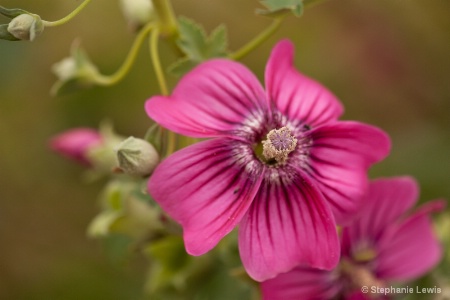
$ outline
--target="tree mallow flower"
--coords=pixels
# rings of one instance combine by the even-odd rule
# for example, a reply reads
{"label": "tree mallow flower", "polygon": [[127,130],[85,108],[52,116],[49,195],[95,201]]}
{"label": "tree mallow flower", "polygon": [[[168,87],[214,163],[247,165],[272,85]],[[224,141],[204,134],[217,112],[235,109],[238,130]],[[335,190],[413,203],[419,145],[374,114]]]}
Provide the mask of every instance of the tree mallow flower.
{"label": "tree mallow flower", "polygon": [[193,255],[202,255],[212,248],[239,223],[239,250],[244,267],[252,278],[261,281],[287,271],[300,264],[327,270],[334,268],[339,260],[339,245],[335,222],[341,223],[359,208],[367,182],[366,172],[370,165],[384,158],[389,151],[390,141],[386,134],[374,127],[356,122],[336,121],[344,110],[335,96],[315,81],[297,72],[293,66],[293,45],[288,41],[282,41],[274,49],[267,64],[265,74],[266,92],[255,77],[243,64],[224,59],[215,59],[201,64],[181,79],[170,97],[154,96],[146,102],[146,113],[161,125],[180,134],[200,138],[213,138],[180,150],[163,161],[155,170],[148,183],[149,192],[168,214],[183,226],[186,251]]}
{"label": "tree mallow flower", "polygon": [[341,260],[339,266],[331,271],[319,270],[302,266],[262,283],[263,299],[280,300],[314,299],[318,300],[339,299],[386,299],[385,295],[381,292],[383,288],[389,288],[395,283],[408,281],[417,278],[433,268],[442,256],[442,251],[438,241],[434,234],[429,214],[434,211],[443,209],[445,203],[439,200],[430,202],[411,213],[407,212],[415,203],[418,197],[418,184],[410,177],[398,177],[387,179],[379,179],[372,182],[369,188],[365,203],[360,212],[359,218],[349,226],[344,228],[342,233]]}

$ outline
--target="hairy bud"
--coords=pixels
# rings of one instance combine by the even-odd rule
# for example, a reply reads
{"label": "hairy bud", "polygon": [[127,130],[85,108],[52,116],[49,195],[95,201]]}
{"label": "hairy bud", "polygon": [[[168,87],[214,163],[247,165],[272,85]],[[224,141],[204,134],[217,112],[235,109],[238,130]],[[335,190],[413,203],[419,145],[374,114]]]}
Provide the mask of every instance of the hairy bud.
{"label": "hairy bud", "polygon": [[144,140],[132,137],[130,137],[118,145],[116,152],[119,165],[119,168],[127,174],[131,175],[140,176],[145,176],[150,175],[156,166],[159,160],[159,156],[156,150],[151,144]]}
{"label": "hairy bud", "polygon": [[32,41],[39,35],[43,32],[44,26],[40,16],[33,14],[21,14],[16,17],[12,19],[7,28],[8,32],[12,34],[16,38],[22,40],[27,40]]}

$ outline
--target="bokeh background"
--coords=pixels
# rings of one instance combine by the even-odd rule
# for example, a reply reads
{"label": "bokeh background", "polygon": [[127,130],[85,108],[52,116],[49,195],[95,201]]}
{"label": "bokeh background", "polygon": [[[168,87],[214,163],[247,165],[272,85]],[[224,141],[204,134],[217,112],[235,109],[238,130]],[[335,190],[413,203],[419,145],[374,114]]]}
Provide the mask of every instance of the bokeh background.
{"label": "bokeh background", "polygon": [[[86,184],[83,179],[83,168],[66,161],[48,150],[49,137],[70,128],[84,126],[97,127],[102,120],[111,120],[118,132],[124,135],[143,136],[150,123],[143,109],[144,101],[158,91],[147,48],[141,49],[137,62],[127,77],[117,85],[107,88],[97,87],[61,97],[51,97],[49,91],[56,78],[50,71],[51,65],[67,56],[73,39],[79,38],[92,59],[103,73],[111,74],[119,67],[133,40],[133,36],[121,14],[118,1],[95,0],[71,22],[63,26],[48,29],[33,43],[0,41],[0,299],[140,299],[146,263],[140,260],[123,263],[112,262],[100,242],[86,238],[86,227],[99,210],[97,196],[104,182]],[[296,64],[299,69],[322,82],[340,98],[346,107],[344,118],[362,121],[381,127],[391,135],[393,142],[392,155],[371,170],[372,177],[410,174],[421,184],[421,201],[441,197],[450,198],[450,0],[330,0],[306,10],[302,18],[289,17],[276,34],[243,60],[262,80],[265,63],[271,48],[279,39],[289,37],[297,46]],[[176,13],[192,18],[203,24],[208,32],[223,22],[228,28],[230,49],[235,50],[269,24],[270,20],[253,14],[259,5],[257,0],[172,0]],[[1,6],[19,7],[38,14],[45,20],[56,20],[72,11],[82,0],[1,0]],[[167,66],[174,57],[169,48],[161,45],[163,63]],[[170,83],[173,87],[177,80],[171,77]],[[0,23],[7,23],[7,19],[0,17]]]}

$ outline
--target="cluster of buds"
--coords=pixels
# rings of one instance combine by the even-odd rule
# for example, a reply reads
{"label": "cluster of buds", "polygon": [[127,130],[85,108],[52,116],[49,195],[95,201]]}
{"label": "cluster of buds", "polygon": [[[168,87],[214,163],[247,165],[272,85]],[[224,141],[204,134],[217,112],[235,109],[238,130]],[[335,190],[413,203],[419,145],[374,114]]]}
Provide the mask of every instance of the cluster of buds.
{"label": "cluster of buds", "polygon": [[137,177],[145,177],[150,175],[159,162],[159,155],[153,145],[142,139],[131,137],[126,139],[123,137],[114,133],[111,128],[107,126],[103,126],[99,131],[91,128],[75,128],[62,133],[54,137],[50,142],[50,147],[55,151],[65,157],[82,164],[102,173],[112,173],[110,172],[123,173]]}

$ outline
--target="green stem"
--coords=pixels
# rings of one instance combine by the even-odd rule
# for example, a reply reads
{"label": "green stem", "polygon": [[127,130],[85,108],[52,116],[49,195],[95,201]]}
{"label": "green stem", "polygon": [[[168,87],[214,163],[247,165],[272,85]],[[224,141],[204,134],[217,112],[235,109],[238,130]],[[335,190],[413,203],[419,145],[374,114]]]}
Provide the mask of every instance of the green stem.
{"label": "green stem", "polygon": [[86,0],[81,4],[67,16],[59,20],[55,21],[46,21],[44,20],[42,21],[45,27],[53,27],[65,24],[78,14],[91,0]]}
{"label": "green stem", "polygon": [[[153,30],[153,31],[150,37],[150,51],[152,62],[155,72],[160,88],[161,92],[163,96],[168,96],[169,92],[166,81],[163,69],[160,60],[158,48],[158,43],[160,35],[160,31],[158,27]],[[166,147],[164,153],[165,151],[165,156],[168,156],[174,152],[176,148],[176,140],[177,138],[175,133],[166,129],[162,128],[161,127],[163,139],[167,141]]]}
{"label": "green stem", "polygon": [[174,131],[168,131],[168,140],[167,151],[166,156],[168,156],[174,152],[175,152],[176,146],[176,141],[177,137]]}
{"label": "green stem", "polygon": [[112,85],[120,81],[129,71],[133,64],[136,59],[137,55],[142,44],[145,39],[150,32],[155,29],[156,25],[154,23],[150,23],[144,26],[138,34],[125,60],[119,69],[113,74],[109,76],[103,75],[96,78],[96,83],[100,85],[109,86],[107,85]]}
{"label": "green stem", "polygon": [[152,0],[152,2],[160,23],[159,27],[162,35],[167,36],[173,36],[177,34],[178,28],[175,16],[170,0]]}
{"label": "green stem", "polygon": [[169,94],[164,74],[163,68],[162,68],[159,56],[158,48],[159,32],[160,34],[159,28],[155,28],[152,33],[150,39],[150,52],[153,65],[156,75],[161,91],[161,92],[164,96],[168,96]]}
{"label": "green stem", "polygon": [[276,31],[280,26],[283,20],[283,16],[278,18],[274,19],[270,26],[268,27],[249,42],[240,49],[229,55],[229,58],[236,60],[238,60],[249,54],[250,52],[260,45],[265,41],[273,34],[276,32]]}

